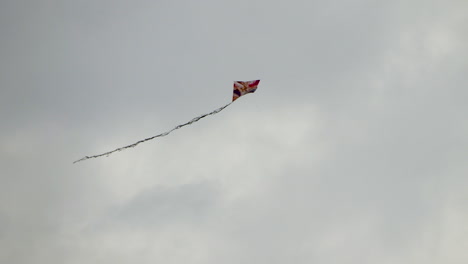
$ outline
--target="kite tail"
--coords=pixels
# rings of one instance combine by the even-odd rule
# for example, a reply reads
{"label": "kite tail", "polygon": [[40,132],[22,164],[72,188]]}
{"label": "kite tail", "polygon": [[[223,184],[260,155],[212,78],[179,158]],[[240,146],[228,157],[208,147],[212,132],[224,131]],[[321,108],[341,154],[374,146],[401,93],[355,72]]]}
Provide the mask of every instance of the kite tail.
{"label": "kite tail", "polygon": [[170,130],[160,134],[141,140],[138,141],[132,144],[115,149],[101,154],[90,156],[86,156],[80,159],[73,162],[74,163],[75,163],[89,159],[94,158],[96,158],[104,156],[108,156],[113,153],[121,151],[126,149],[135,147],[139,144],[153,139],[158,137],[162,137],[166,136],[172,132],[173,131],[181,128],[185,126],[190,125],[194,123],[207,116],[216,114],[220,112],[233,103],[231,102],[209,113],[196,117],[189,121],[183,124],[177,126]]}

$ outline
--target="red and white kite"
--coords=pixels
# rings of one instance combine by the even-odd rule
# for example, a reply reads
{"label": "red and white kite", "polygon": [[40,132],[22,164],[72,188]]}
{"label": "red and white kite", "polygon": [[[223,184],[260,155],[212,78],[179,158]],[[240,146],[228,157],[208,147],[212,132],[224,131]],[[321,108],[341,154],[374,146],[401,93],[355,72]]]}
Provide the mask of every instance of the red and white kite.
{"label": "red and white kite", "polygon": [[235,81],[233,88],[233,97],[231,102],[209,113],[196,117],[189,121],[183,124],[177,126],[170,130],[160,134],[141,140],[129,145],[115,149],[116,150],[109,151],[101,154],[90,156],[86,156],[80,159],[73,162],[74,163],[93,158],[97,158],[103,156],[107,156],[115,152],[121,151],[128,148],[132,148],[136,146],[141,143],[151,140],[158,137],[162,137],[168,135],[173,131],[196,122],[205,117],[211,115],[218,113],[224,109],[231,104],[240,97],[246,94],[255,92],[260,81],[261,80],[254,80],[252,81]]}
{"label": "red and white kite", "polygon": [[233,97],[232,102],[244,95],[249,93],[253,93],[255,92],[260,81],[261,80],[256,80],[252,81],[245,81],[247,82],[241,81],[235,81],[234,84]]}

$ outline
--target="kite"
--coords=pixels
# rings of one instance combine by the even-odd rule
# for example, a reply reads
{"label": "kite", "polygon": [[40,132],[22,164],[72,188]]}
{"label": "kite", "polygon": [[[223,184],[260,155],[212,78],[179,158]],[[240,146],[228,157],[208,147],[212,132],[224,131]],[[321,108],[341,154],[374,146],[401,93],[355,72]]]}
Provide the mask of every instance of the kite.
{"label": "kite", "polygon": [[89,159],[96,158],[104,156],[108,156],[113,153],[118,152],[130,148],[134,148],[139,144],[159,137],[163,137],[168,135],[175,130],[179,129],[185,126],[190,125],[194,123],[207,116],[216,114],[220,112],[230,105],[236,100],[240,97],[246,94],[255,92],[260,81],[261,80],[254,80],[252,81],[235,81],[233,87],[233,97],[231,102],[209,113],[198,116],[183,124],[177,126],[167,131],[157,135],[140,140],[132,144],[115,149],[104,153],[90,156],[86,156],[80,159],[73,162],[75,163]]}

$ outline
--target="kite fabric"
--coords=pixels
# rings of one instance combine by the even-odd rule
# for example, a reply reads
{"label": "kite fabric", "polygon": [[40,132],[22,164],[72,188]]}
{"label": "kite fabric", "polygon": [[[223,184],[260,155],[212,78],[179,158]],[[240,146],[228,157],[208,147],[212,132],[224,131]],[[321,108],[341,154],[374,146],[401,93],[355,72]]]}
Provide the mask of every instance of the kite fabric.
{"label": "kite fabric", "polygon": [[233,98],[231,102],[209,113],[198,116],[187,122],[183,124],[177,126],[168,131],[136,142],[132,144],[115,149],[101,154],[90,156],[86,156],[80,159],[73,162],[75,163],[89,159],[96,158],[104,156],[108,156],[112,153],[135,147],[139,144],[153,139],[159,137],[163,137],[169,135],[173,131],[196,122],[203,118],[207,116],[216,114],[220,112],[233,103],[237,99],[242,96],[246,94],[255,92],[260,81],[261,80],[255,80],[251,81],[235,81],[233,88]]}
{"label": "kite fabric", "polygon": [[240,97],[248,93],[253,93],[255,92],[260,81],[261,80],[256,80],[252,81],[246,81],[248,82],[238,81],[234,82],[233,97],[232,102],[233,102]]}

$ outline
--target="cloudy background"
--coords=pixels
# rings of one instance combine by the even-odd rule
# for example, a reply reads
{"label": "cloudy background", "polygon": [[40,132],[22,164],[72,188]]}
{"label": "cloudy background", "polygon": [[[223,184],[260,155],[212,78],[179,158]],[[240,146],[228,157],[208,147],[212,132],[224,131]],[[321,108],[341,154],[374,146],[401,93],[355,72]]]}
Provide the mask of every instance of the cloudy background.
{"label": "cloudy background", "polygon": [[[148,1],[100,0],[0,0],[0,263],[78,263],[372,263],[468,263],[468,3],[464,0],[400,0],[396,1],[348,0],[322,1],[299,0],[283,1],[251,0]],[[80,157],[101,153],[152,136],[230,102],[233,80],[262,79],[257,93],[244,96],[224,111],[165,137],[110,156],[71,164]]]}

